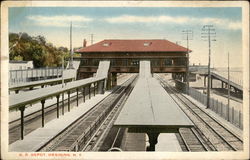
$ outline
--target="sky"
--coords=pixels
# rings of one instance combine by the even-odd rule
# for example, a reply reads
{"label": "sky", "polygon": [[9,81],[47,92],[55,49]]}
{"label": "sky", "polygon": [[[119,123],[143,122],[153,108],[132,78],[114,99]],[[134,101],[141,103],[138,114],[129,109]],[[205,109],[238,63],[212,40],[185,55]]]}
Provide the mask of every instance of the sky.
{"label": "sky", "polygon": [[32,36],[43,35],[47,41],[58,47],[60,46],[69,47],[70,23],[72,20],[73,28],[73,47],[82,47],[84,37],[90,46],[91,33],[93,36],[94,44],[105,39],[166,39],[186,47],[187,43],[182,33],[183,30],[192,30],[193,34],[188,46],[192,51],[190,54],[190,64],[199,64],[207,65],[208,61],[208,41],[201,39],[201,30],[204,25],[213,25],[216,33],[215,41],[211,41],[211,59],[212,67],[227,67],[227,54],[230,53],[230,66],[235,67],[242,67],[242,11],[240,7],[211,7],[207,8],[197,7],[111,7],[13,7],[9,9],[9,31],[14,33],[25,32]]}

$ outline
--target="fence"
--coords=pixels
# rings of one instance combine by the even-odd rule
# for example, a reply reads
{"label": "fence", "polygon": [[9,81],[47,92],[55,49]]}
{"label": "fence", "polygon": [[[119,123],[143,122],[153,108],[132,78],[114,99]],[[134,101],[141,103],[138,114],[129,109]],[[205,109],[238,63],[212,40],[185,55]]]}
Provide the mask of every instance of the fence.
{"label": "fence", "polygon": [[[210,109],[223,118],[231,123],[237,127],[241,129],[243,129],[243,119],[242,112],[235,109],[233,108],[235,107],[229,107],[221,102],[212,98],[210,98]],[[207,95],[202,93],[195,89],[190,87],[189,90],[189,95],[201,103],[206,106],[207,104]],[[182,89],[186,88],[186,84],[179,81],[178,81],[175,83],[179,85],[176,86],[179,90],[181,87],[183,92],[184,90]]]}
{"label": "fence", "polygon": [[62,68],[58,67],[54,68],[42,68],[36,69],[18,70],[10,70],[9,73],[9,83],[11,84],[15,84],[27,82],[35,80],[45,79],[53,77],[58,77],[62,75]]}

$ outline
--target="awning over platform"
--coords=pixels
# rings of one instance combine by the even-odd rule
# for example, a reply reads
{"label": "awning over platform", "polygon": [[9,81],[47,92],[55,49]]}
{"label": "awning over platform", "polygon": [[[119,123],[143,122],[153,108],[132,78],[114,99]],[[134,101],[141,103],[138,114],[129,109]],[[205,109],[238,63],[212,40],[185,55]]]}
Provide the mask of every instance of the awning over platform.
{"label": "awning over platform", "polygon": [[[140,76],[135,86],[123,108],[114,124],[116,126],[123,127],[127,127],[133,132],[151,132],[169,133],[178,132],[178,128],[193,127],[193,123],[189,119],[165,90],[155,78],[142,76],[141,75],[148,75],[144,73],[142,74],[140,73]],[[150,71],[147,66],[140,63],[140,67],[147,67],[139,70],[142,72],[145,70]]]}

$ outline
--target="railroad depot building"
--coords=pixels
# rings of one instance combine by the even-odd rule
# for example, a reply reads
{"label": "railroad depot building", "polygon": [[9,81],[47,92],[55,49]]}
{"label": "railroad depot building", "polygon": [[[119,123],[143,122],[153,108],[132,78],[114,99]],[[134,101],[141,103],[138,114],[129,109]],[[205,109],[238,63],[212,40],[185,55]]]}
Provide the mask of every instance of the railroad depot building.
{"label": "railroad depot building", "polygon": [[117,73],[139,73],[139,60],[151,60],[151,73],[173,73],[173,78],[185,79],[185,73],[187,70],[187,53],[191,52],[186,48],[176,44],[167,40],[153,39],[131,40],[111,39],[107,39],[86,47],[81,48],[75,51],[76,53],[80,53],[81,57],[73,59],[80,60],[80,65],[78,71],[78,79],[81,79],[93,76],[94,73],[96,73],[98,66],[100,60],[109,60],[111,65],[109,71],[109,75],[112,86],[116,86],[116,81]]}

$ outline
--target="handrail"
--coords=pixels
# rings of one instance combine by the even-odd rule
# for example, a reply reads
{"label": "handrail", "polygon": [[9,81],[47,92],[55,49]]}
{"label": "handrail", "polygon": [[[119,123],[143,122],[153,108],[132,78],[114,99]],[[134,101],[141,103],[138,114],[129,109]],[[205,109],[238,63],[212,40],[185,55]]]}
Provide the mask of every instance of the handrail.
{"label": "handrail", "polygon": [[9,70],[9,72],[22,71],[26,71],[26,70],[30,71],[35,70],[47,70],[60,69],[60,70],[63,68],[59,67],[44,67],[40,68],[33,68],[25,69],[21,69]]}
{"label": "handrail", "polygon": [[[235,80],[234,78],[233,80],[231,76],[230,78],[230,83],[233,85],[237,85],[241,87],[242,87],[242,84],[238,84]],[[220,77],[227,80],[227,78],[225,78],[225,76],[217,72],[212,72],[212,75]]]}
{"label": "handrail", "polygon": [[[216,72],[211,72],[211,76],[217,77],[216,78],[226,82],[226,84],[228,80],[226,79],[228,78],[226,78],[222,75]],[[243,89],[242,84],[237,84],[237,82],[232,81],[232,80],[231,78],[229,84],[241,90]],[[201,74],[206,76],[209,74],[206,72]]]}
{"label": "handrail", "polygon": [[[11,90],[9,91],[18,89],[22,88],[25,88],[37,86],[42,85],[46,85],[57,82],[62,81],[62,78],[57,78],[53,79],[50,79],[38,81],[34,81],[30,82],[22,83],[14,85],[9,85],[9,90]],[[69,78],[64,78],[64,81],[68,81],[74,79],[74,77],[67,77]]]}

